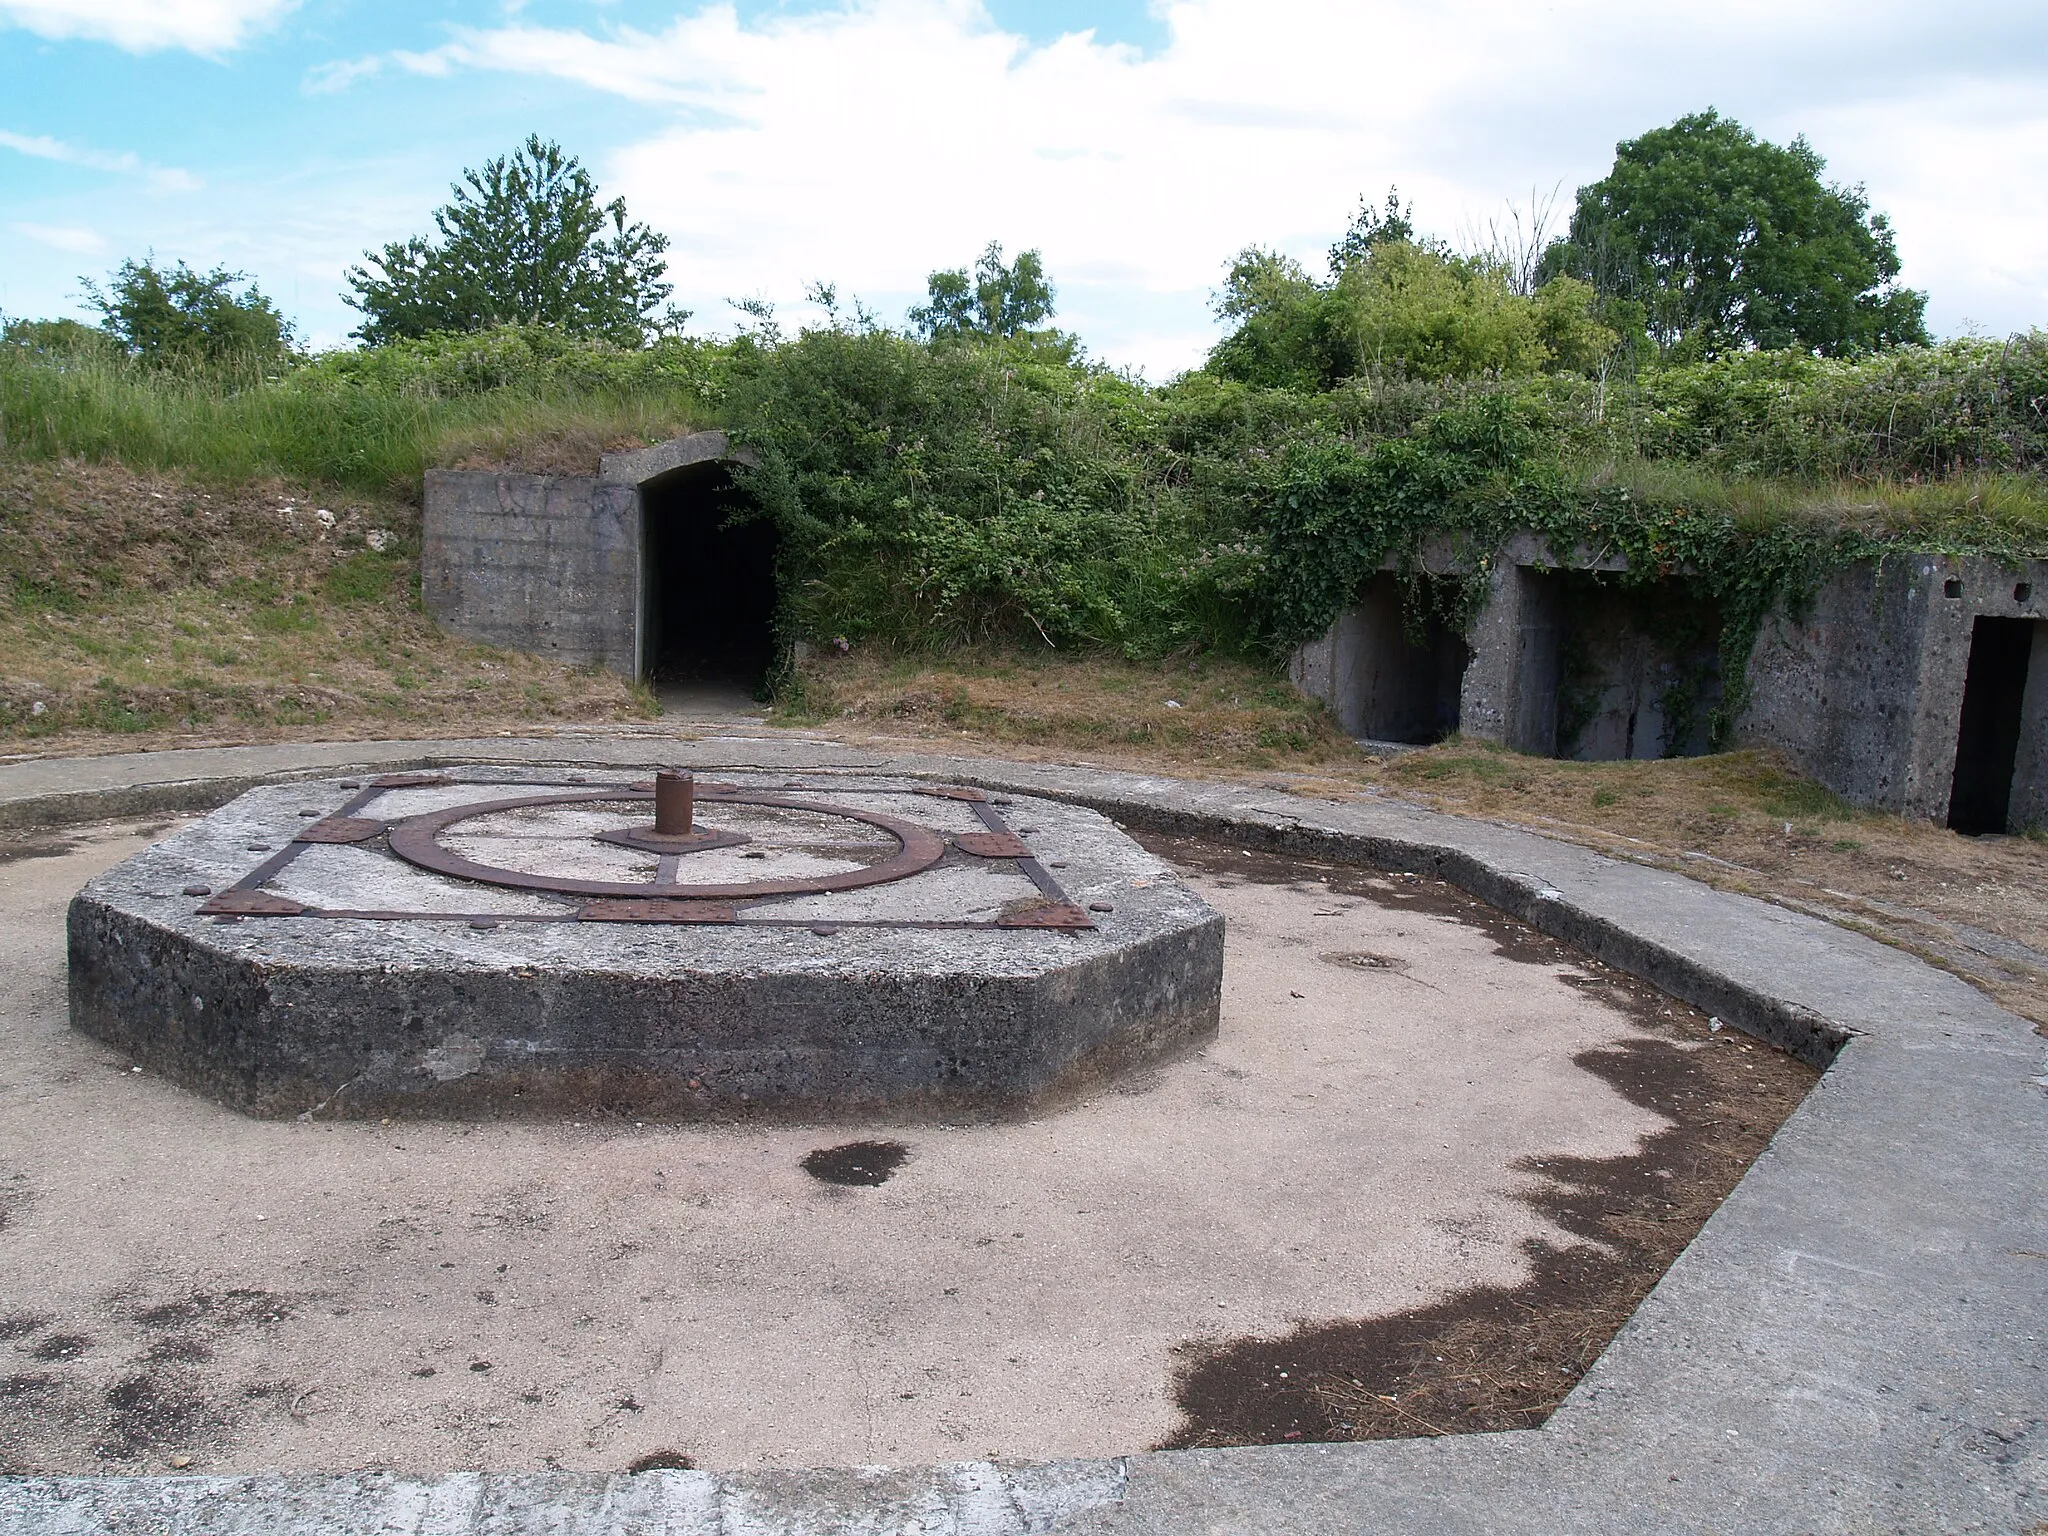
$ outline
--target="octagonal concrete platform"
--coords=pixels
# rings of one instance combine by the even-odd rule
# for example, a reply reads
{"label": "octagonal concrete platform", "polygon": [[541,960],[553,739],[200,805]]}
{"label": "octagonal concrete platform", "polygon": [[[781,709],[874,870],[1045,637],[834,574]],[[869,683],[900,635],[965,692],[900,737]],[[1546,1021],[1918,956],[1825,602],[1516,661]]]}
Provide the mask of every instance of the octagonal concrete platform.
{"label": "octagonal concrete platform", "polygon": [[89,883],[69,913],[71,1020],[181,1084],[259,1116],[540,1115],[602,1111],[644,1118],[966,1118],[1027,1112],[1215,1036],[1221,983],[1223,919],[1101,815],[1066,804],[877,780],[839,780],[826,787],[746,775],[707,789],[703,822],[743,840],[670,859],[604,839],[652,813],[636,777],[501,769],[259,788]]}

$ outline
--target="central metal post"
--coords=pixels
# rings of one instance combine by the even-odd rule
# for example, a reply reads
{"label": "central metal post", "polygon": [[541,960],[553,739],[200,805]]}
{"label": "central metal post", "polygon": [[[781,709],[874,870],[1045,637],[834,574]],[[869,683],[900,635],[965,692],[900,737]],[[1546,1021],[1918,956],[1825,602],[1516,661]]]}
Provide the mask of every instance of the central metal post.
{"label": "central metal post", "polygon": [[688,770],[662,769],[657,772],[655,779],[655,835],[667,837],[685,836],[692,832],[694,820],[694,776]]}

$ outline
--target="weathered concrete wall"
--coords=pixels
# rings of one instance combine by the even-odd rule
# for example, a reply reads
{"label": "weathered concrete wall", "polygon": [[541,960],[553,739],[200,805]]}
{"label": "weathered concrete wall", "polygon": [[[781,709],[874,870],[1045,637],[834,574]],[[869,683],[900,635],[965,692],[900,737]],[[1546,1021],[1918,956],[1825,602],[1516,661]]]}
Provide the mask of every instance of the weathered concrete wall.
{"label": "weathered concrete wall", "polygon": [[1498,742],[1524,752],[1551,756],[1557,746],[1558,614],[1555,585],[1547,573],[1505,555],[1490,569],[1488,598],[1474,622],[1469,638],[1473,657],[1463,677],[1460,732],[1475,739]]}
{"label": "weathered concrete wall", "polygon": [[641,494],[644,488],[717,461],[752,462],[744,448],[734,449],[722,431],[705,431],[635,451],[603,455],[598,475],[540,475],[511,472],[431,470],[426,474],[422,574],[426,608],[441,627],[464,638],[538,654],[572,665],[596,665],[632,678],[645,671],[651,626]]}
{"label": "weathered concrete wall", "polygon": [[[1947,819],[1974,625],[1980,616],[2036,620],[2007,819],[2014,828],[2048,821],[2048,561],[2008,565],[1917,554],[1860,564],[1838,573],[1797,613],[1780,611],[1765,623],[1747,668],[1748,698],[1734,730],[1737,743],[1778,747],[1820,782],[1856,803],[1936,820]],[[1561,556],[1525,533],[1509,540],[1488,564],[1488,596],[1470,630],[1471,659],[1463,674],[1457,726],[1464,735],[1540,755],[1654,756],[1669,748],[1661,695],[1675,664],[1698,671],[1696,717],[1679,751],[1703,750],[1705,717],[1722,687],[1703,657],[1652,656],[1599,614],[1564,572],[1620,568],[1620,562],[1575,550]],[[1420,695],[1429,658],[1402,635],[1392,581],[1378,577],[1325,635],[1296,652],[1289,674],[1303,691],[1326,702],[1347,733],[1372,736],[1391,699]],[[1590,716],[1560,740],[1560,688],[1587,686],[1568,676],[1566,649],[1596,651]],[[1452,571],[1459,565],[1447,552],[1424,567]],[[1633,715],[1633,734],[1619,724]]]}
{"label": "weathered concrete wall", "polygon": [[1697,755],[1710,749],[1711,721],[1722,696],[1718,649],[1721,624],[1717,607],[1680,579],[1661,579],[1645,586],[1626,587],[1581,570],[1553,574],[1558,622],[1557,755],[1587,762]]}
{"label": "weathered concrete wall", "polygon": [[712,430],[692,434],[638,450],[604,454],[601,459],[599,480],[609,483],[642,486],[679,470],[727,459],[748,463],[754,462],[746,449],[732,450],[726,432]]}
{"label": "weathered concrete wall", "polygon": [[425,479],[422,586],[428,612],[444,629],[467,639],[545,655],[569,665],[598,665],[627,676],[637,676],[641,550],[639,497],[636,485],[588,477],[431,469]]}
{"label": "weathered concrete wall", "polygon": [[[1767,621],[1748,664],[1749,700],[1736,728],[1738,742],[1780,747],[1817,780],[1856,803],[1941,821],[1947,817],[1973,628],[1978,616],[2043,619],[2048,561],[2016,569],[1996,562],[1915,555],[1859,564],[1837,574],[1798,615],[1780,612]],[[2014,811],[2019,824],[2038,818],[2048,769],[2048,703],[2039,691],[2043,644],[2037,635],[2014,783]]]}
{"label": "weathered concrete wall", "polygon": [[2048,621],[2035,624],[2009,813],[2009,824],[2014,830],[2035,827],[2048,827]]}

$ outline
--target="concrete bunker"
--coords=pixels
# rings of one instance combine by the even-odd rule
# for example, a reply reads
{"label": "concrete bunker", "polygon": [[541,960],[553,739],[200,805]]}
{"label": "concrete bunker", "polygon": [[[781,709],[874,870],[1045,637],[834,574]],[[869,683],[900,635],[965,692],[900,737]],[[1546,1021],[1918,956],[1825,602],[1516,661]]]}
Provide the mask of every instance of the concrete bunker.
{"label": "concrete bunker", "polygon": [[422,581],[425,606],[442,628],[465,638],[650,681],[760,685],[774,655],[775,537],[772,524],[750,512],[731,470],[747,461],[722,432],[707,430],[641,450],[604,455],[596,475],[537,474],[510,470],[429,470],[424,487]]}
{"label": "concrete bunker", "polygon": [[[1697,755],[1713,749],[1715,717],[1731,713],[1725,744],[1775,748],[1822,784],[1853,803],[1991,833],[2048,824],[2048,561],[2010,562],[1907,553],[1849,564],[1765,616],[1738,679],[1722,674],[1723,613],[1683,570],[1632,583],[1625,558],[1581,549],[1561,552],[1523,531],[1486,556],[1445,545],[1424,551],[1421,571],[1432,581],[1467,583],[1483,567],[1485,595],[1465,628],[1404,623],[1403,592],[1414,585],[1389,566],[1368,580],[1326,633],[1295,651],[1288,675],[1306,693],[1323,701],[1349,735],[1372,740],[1428,742],[1451,732],[1533,754],[1589,761]],[[1454,613],[1460,605],[1432,603],[1432,612]]]}
{"label": "concrete bunker", "polygon": [[1367,740],[1420,745],[1436,743],[1459,731],[1461,684],[1471,653],[1459,626],[1452,619],[1456,598],[1453,582],[1427,573],[1408,578],[1390,571],[1376,574],[1360,593],[1357,605],[1342,615],[1311,657],[1307,648],[1292,670],[1296,685],[1328,702],[1346,734]]}
{"label": "concrete bunker", "polygon": [[1664,578],[1645,585],[1624,585],[1611,573],[1588,570],[1526,571],[1531,614],[1525,626],[1525,659],[1535,697],[1519,748],[1538,754],[1581,761],[1612,761],[1700,755],[1708,750],[1710,713],[1722,696],[1717,644],[1721,618],[1715,605],[1677,579]]}

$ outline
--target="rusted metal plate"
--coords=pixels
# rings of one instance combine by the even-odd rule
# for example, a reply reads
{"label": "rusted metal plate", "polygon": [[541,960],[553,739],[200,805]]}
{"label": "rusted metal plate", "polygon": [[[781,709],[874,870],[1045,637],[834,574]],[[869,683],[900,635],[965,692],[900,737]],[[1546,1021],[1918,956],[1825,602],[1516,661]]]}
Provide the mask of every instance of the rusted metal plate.
{"label": "rusted metal plate", "polygon": [[338,816],[329,816],[301,828],[294,840],[303,843],[336,844],[350,844],[363,842],[378,835],[385,829],[386,823],[379,819]]}
{"label": "rusted metal plate", "polygon": [[934,797],[967,802],[985,802],[988,797],[982,790],[963,786],[922,786],[915,792]]}
{"label": "rusted metal plate", "polygon": [[306,912],[305,906],[298,902],[257,889],[235,888],[220,893],[203,904],[198,910],[200,915],[254,915],[295,916]]}
{"label": "rusted metal plate", "polygon": [[660,854],[677,854],[744,845],[753,839],[746,835],[700,828],[678,835],[666,835],[644,826],[592,834],[595,841]]}
{"label": "rusted metal plate", "polygon": [[446,785],[453,782],[446,774],[413,772],[382,775],[371,780],[372,786],[382,789],[389,789]]}
{"label": "rusted metal plate", "polygon": [[996,927],[1008,928],[1059,929],[1071,930],[1092,929],[1095,925],[1088,913],[1071,904],[1047,903],[1042,905],[1004,914],[997,919]]}
{"label": "rusted metal plate", "polygon": [[1008,832],[961,833],[955,840],[955,844],[961,851],[977,857],[989,859],[1018,859],[1032,857],[1032,850],[1016,834]]}
{"label": "rusted metal plate", "polygon": [[616,792],[588,792],[527,796],[455,806],[406,819],[389,828],[389,847],[403,860],[436,873],[506,887],[576,896],[682,900],[724,900],[843,891],[885,883],[919,872],[938,862],[945,852],[944,840],[926,827],[877,813],[769,794],[733,795],[732,803],[800,810],[862,822],[890,834],[898,842],[898,851],[889,858],[858,869],[806,878],[703,884],[605,881],[552,876],[482,864],[450,851],[437,840],[444,829],[463,821],[528,807],[579,804],[616,798]]}
{"label": "rusted metal plate", "polygon": [[593,902],[580,908],[576,916],[583,921],[636,922],[683,924],[727,924],[738,920],[735,907],[710,902],[655,899],[622,899]]}

